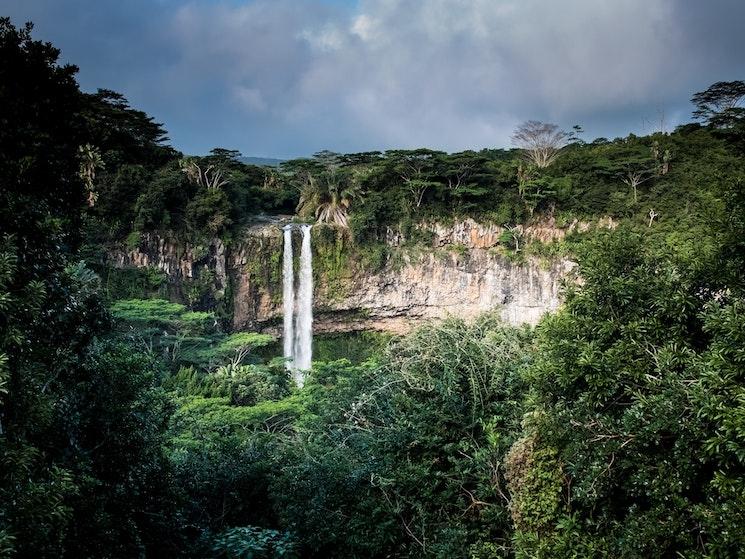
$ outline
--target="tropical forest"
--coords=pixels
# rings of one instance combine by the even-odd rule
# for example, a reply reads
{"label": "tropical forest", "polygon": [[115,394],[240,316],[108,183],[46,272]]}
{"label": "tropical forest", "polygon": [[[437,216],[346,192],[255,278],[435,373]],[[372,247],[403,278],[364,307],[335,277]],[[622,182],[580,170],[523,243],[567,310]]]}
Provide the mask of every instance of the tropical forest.
{"label": "tropical forest", "polygon": [[464,149],[384,146],[377,150],[318,149],[301,156],[261,159],[229,142],[199,153],[169,139],[169,127],[131,102],[126,92],[80,85],[84,74],[32,25],[3,16],[0,20],[0,558],[519,558],[745,558],[745,92],[744,71],[684,92],[688,111],[672,126],[661,119],[641,131],[631,122],[615,137],[590,137],[583,127],[524,115],[510,129],[510,141]]}

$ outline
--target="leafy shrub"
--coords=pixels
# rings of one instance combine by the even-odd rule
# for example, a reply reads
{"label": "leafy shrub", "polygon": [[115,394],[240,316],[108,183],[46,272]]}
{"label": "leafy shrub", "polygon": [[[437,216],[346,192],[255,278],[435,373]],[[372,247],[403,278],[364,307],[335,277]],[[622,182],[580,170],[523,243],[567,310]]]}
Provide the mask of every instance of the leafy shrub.
{"label": "leafy shrub", "polygon": [[[516,540],[518,556],[549,556],[574,539],[580,548],[612,556],[637,557],[681,555],[738,556],[745,550],[745,544],[733,526],[742,522],[740,514],[722,512],[740,510],[741,500],[731,473],[743,467],[738,418],[731,411],[741,389],[735,388],[732,365],[736,352],[716,343],[718,334],[735,341],[742,317],[737,305],[711,308],[713,292],[705,287],[706,263],[712,254],[703,252],[686,261],[661,254],[640,236],[626,230],[603,234],[582,252],[580,260],[581,288],[568,290],[565,308],[541,323],[537,360],[530,372],[535,403],[533,463],[517,479],[539,482],[513,501],[517,529]],[[564,496],[567,513],[556,515],[556,505],[544,506],[547,489]],[[690,449],[704,449],[693,457]],[[561,470],[563,478],[551,477]]]}
{"label": "leafy shrub", "polygon": [[212,550],[215,558],[234,559],[293,559],[299,556],[295,552],[296,545],[290,535],[273,530],[247,526],[227,529],[216,536],[213,543]]}
{"label": "leafy shrub", "polygon": [[217,235],[230,226],[231,222],[230,214],[231,210],[230,203],[226,194],[222,189],[204,189],[191,200],[186,206],[185,213],[187,225],[194,231],[201,232],[211,236]]}

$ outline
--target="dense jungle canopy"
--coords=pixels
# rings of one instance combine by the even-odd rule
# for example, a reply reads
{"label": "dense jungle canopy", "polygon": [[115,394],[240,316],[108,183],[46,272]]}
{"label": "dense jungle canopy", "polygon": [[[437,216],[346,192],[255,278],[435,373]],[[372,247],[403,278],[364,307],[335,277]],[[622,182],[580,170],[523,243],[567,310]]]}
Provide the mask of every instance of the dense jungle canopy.
{"label": "dense jungle canopy", "polygon": [[[745,555],[745,116],[741,107],[743,81],[722,82],[692,96],[695,120],[670,132],[592,141],[551,128],[556,152],[531,156],[530,146],[450,153],[424,149],[348,154],[324,152],[271,167],[243,164],[237,151],[218,147],[205,157],[185,156],[169,146],[165,128],[114,91],[81,92],[74,67],[58,64],[59,50],[0,18],[0,557],[462,557],[483,559],[502,557],[741,557]],[[472,322],[454,317],[397,337],[368,333],[351,343],[323,347],[302,390],[293,386],[268,334],[230,331],[216,311],[157,297],[161,277],[149,270],[107,279],[105,255],[110,244],[136,244],[143,233],[158,231],[182,240],[220,237],[227,244],[261,214],[296,214],[299,220],[324,222],[344,234],[346,250],[360,252],[383,266],[391,256],[384,237],[389,226],[409,231],[409,243],[426,251],[426,239],[416,236],[416,223],[471,218],[507,227],[538,222],[558,225],[611,217],[619,227],[593,229],[557,244],[521,243],[518,234],[504,236],[503,251],[517,260],[528,254],[576,259],[581,282],[565,286],[563,307],[534,328],[506,326],[490,313]],[[542,131],[528,122],[522,133]]]}

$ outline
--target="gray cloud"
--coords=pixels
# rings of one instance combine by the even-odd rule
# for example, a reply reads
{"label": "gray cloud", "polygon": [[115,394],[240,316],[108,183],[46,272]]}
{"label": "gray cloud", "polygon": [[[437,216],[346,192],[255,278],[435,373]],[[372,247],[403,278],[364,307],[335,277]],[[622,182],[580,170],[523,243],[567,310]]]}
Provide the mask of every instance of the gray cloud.
{"label": "gray cloud", "polygon": [[39,35],[54,41],[81,65],[84,86],[94,83],[123,91],[132,101],[165,122],[177,147],[199,154],[216,145],[240,148],[244,153],[285,156],[306,154],[325,148],[343,151],[396,147],[430,146],[450,150],[509,145],[510,132],[518,122],[530,118],[553,120],[566,127],[581,122],[591,137],[620,135],[651,128],[664,112],[668,128],[689,118],[689,95],[717,80],[744,78],[742,54],[745,43],[738,25],[745,15],[745,5],[733,0],[717,0],[701,4],[692,0],[626,0],[622,2],[591,0],[365,0],[352,4],[324,1],[256,0],[245,2],[69,2],[67,8],[73,17],[49,19],[61,10],[51,1],[23,0],[10,11],[38,20]]}

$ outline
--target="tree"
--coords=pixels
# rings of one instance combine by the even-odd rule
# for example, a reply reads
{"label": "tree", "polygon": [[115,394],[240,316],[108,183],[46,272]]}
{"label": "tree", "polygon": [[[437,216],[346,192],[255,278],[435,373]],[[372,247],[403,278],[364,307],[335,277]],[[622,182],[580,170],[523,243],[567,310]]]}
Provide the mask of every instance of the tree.
{"label": "tree", "polygon": [[584,145],[586,143],[581,137],[582,134],[584,134],[584,128],[580,125],[576,124],[572,126],[572,131],[567,133],[566,139],[568,144]]}
{"label": "tree", "polygon": [[386,156],[393,166],[394,170],[411,194],[413,199],[413,205],[415,209],[420,208],[427,190],[432,187],[440,186],[439,182],[433,180],[434,166],[438,158],[444,153],[428,149],[417,149],[415,150],[390,150],[386,152]]}
{"label": "tree", "polygon": [[743,116],[744,110],[738,107],[745,96],[745,82],[740,80],[728,82],[722,81],[715,83],[704,91],[695,94],[690,101],[697,107],[693,112],[693,117],[707,122],[716,127],[728,127],[735,121]]}
{"label": "tree", "polygon": [[420,329],[389,346],[380,366],[369,362],[354,367],[343,361],[318,365],[305,387],[314,398],[307,400],[313,415],[282,457],[283,466],[272,480],[274,505],[281,518],[281,526],[290,527],[305,547],[304,557],[506,557],[511,531],[502,457],[512,442],[522,415],[520,397],[525,387],[522,374],[532,355],[525,351],[531,342],[530,331],[506,327],[492,314],[471,322],[453,318]]}
{"label": "tree", "polygon": [[[192,183],[208,190],[216,190],[222,188],[230,182],[223,176],[223,170],[212,164],[203,164],[194,158],[187,158],[180,161],[179,164],[182,171]],[[217,154],[218,157],[222,154]]]}
{"label": "tree", "polygon": [[131,108],[126,98],[117,92],[100,88],[95,94],[81,94],[82,107],[77,114],[78,121],[85,129],[90,143],[98,147],[107,166],[113,168],[126,163],[143,165],[151,170],[179,156],[178,152],[166,144],[168,137],[163,125],[156,122],[144,112]]}
{"label": "tree", "polygon": [[441,158],[440,164],[442,168],[441,172],[446,180],[448,189],[452,192],[457,192],[462,189],[468,187],[470,180],[476,169],[484,163],[483,157],[479,157],[473,152],[464,152],[456,154],[448,155]]}
{"label": "tree", "polygon": [[156,541],[153,555],[163,555],[156,548],[165,539],[152,524],[155,518],[165,519],[146,503],[160,495],[154,480],[168,479],[163,470],[162,436],[168,409],[156,385],[149,357],[94,341],[106,335],[109,322],[98,289],[98,278],[76,260],[82,212],[85,206],[85,187],[80,175],[79,146],[93,143],[80,116],[86,104],[75,80],[75,67],[58,65],[59,51],[49,44],[31,39],[31,25],[17,30],[6,17],[0,21],[0,237],[0,555],[24,557],[142,556],[149,542]]}
{"label": "tree", "polygon": [[317,175],[308,175],[308,182],[301,194],[297,209],[300,215],[314,215],[319,222],[333,224],[348,229],[348,216],[352,203],[361,196],[361,181],[365,175],[363,171],[347,169],[332,168],[324,171]]}
{"label": "tree", "polygon": [[705,279],[713,259],[704,249],[681,258],[659,250],[643,235],[624,229],[601,234],[579,253],[579,273],[584,283],[569,288],[564,308],[541,323],[535,366],[530,373],[535,408],[526,414],[525,434],[508,458],[512,495],[512,512],[517,526],[517,557],[656,557],[679,556],[740,557],[745,550],[743,526],[743,420],[735,411],[742,396],[742,346],[743,304],[725,290],[717,291]]}
{"label": "tree", "polygon": [[553,179],[540,173],[540,169],[532,165],[525,167],[520,164],[517,169],[518,187],[518,192],[530,216],[533,216],[534,212],[543,201],[548,198],[556,195],[556,190]]}
{"label": "tree", "polygon": [[512,137],[513,142],[516,146],[524,151],[524,157],[538,168],[548,167],[559,155],[562,149],[567,145],[570,135],[554,124],[530,120],[518,126]]}
{"label": "tree", "polygon": [[348,229],[348,214],[352,201],[359,196],[359,190],[356,183],[352,181],[343,186],[339,182],[331,183],[330,187],[318,205],[315,213],[317,220],[323,223],[332,223]]}
{"label": "tree", "polygon": [[101,156],[100,150],[89,143],[79,147],[80,167],[79,173],[88,191],[87,200],[89,206],[94,207],[99,195],[94,189],[94,183],[96,175],[96,171],[105,167],[104,163]]}
{"label": "tree", "polygon": [[654,178],[657,172],[661,170],[656,160],[652,157],[655,153],[654,143],[651,150],[647,150],[643,145],[637,144],[624,147],[613,154],[605,166],[603,171],[620,178],[621,182],[630,188],[634,204],[638,202],[638,190],[640,185]]}
{"label": "tree", "polygon": [[193,229],[194,233],[205,232],[211,235],[217,235],[232,224],[230,217],[230,202],[224,190],[217,187],[199,191],[187,204],[185,210],[185,221],[187,226]]}
{"label": "tree", "polygon": [[300,160],[283,165],[283,169],[291,172],[294,181],[300,185],[300,197],[296,210],[302,217],[314,216],[319,222],[333,224],[345,228],[349,227],[349,213],[353,202],[362,196],[362,184],[368,173],[367,168],[363,165],[346,160],[337,154],[326,150],[315,154],[312,160]]}
{"label": "tree", "polygon": [[264,347],[275,341],[274,337],[270,335],[251,332],[237,332],[227,336],[205,351],[205,360],[217,364],[223,364],[226,362],[233,367],[237,367],[243,364],[246,358],[257,349]]}
{"label": "tree", "polygon": [[652,143],[650,150],[657,168],[656,170],[656,174],[665,175],[669,172],[672,158],[672,151],[668,148],[663,150],[659,142],[656,138]]}
{"label": "tree", "polygon": [[500,236],[500,242],[504,243],[509,247],[514,244],[514,251],[519,253],[520,247],[519,243],[523,233],[523,228],[517,225],[513,226],[506,224],[504,226],[504,230]]}
{"label": "tree", "polygon": [[96,229],[100,231],[107,231],[118,238],[125,235],[130,231],[133,224],[135,212],[135,204],[140,193],[147,189],[148,184],[152,178],[152,174],[144,165],[124,164],[114,171],[110,171],[101,176],[97,188],[98,197],[93,214],[100,218],[102,227]]}
{"label": "tree", "polygon": [[190,201],[190,194],[200,190],[207,196],[220,198],[221,190],[215,190],[199,189],[198,185],[190,181],[180,166],[174,161],[162,167],[156,172],[137,198],[135,205],[135,217],[134,228],[139,231],[154,229],[175,229],[182,224],[186,207]]}
{"label": "tree", "polygon": [[240,160],[242,156],[241,152],[237,150],[222,148],[214,148],[210,151],[210,155],[205,158],[211,161],[209,162],[214,162],[222,168],[235,168],[243,166]]}
{"label": "tree", "polygon": [[653,222],[659,215],[652,207],[648,213],[649,219],[648,227],[651,227]]}
{"label": "tree", "polygon": [[638,200],[638,186],[652,178],[653,176],[648,169],[639,168],[630,163],[625,170],[621,174],[621,181],[632,189],[633,200],[635,204]]}

